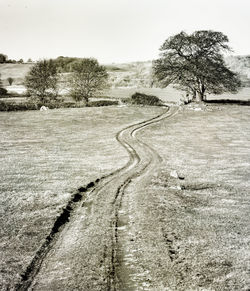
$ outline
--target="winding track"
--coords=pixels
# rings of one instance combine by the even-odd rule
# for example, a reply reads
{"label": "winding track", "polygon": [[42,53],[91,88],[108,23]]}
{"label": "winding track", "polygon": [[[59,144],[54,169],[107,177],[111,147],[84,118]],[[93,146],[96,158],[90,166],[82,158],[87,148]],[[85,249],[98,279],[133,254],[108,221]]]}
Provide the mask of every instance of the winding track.
{"label": "winding track", "polygon": [[86,192],[73,208],[70,217],[70,221],[62,225],[42,252],[37,255],[37,259],[30,267],[28,274],[23,281],[16,289],[23,290],[136,290],[135,283],[131,281],[131,274],[133,267],[129,260],[128,250],[126,246],[128,238],[129,224],[127,204],[122,204],[125,191],[130,183],[138,177],[145,179],[150,172],[161,162],[161,158],[156,151],[136,137],[137,132],[150,125],[177,114],[177,108],[167,108],[163,114],[151,119],[125,128],[117,134],[116,139],[129,152],[129,160],[125,166],[93,183],[92,187],[86,188]]}

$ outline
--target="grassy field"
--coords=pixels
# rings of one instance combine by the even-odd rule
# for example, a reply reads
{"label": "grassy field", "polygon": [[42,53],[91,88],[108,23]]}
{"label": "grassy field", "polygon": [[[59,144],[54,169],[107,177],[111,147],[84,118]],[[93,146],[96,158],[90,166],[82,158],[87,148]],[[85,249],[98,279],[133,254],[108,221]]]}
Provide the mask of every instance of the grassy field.
{"label": "grassy field", "polygon": [[[185,93],[177,90],[170,86],[164,89],[156,88],[113,88],[104,92],[102,96],[98,96],[100,98],[104,97],[110,99],[121,100],[126,98],[130,98],[135,92],[146,93],[144,94],[154,95],[158,97],[165,102],[174,103],[178,102],[181,99],[185,97]],[[245,101],[250,100],[250,88],[243,88],[236,94],[231,94],[227,93],[220,95],[208,95],[208,100],[221,100],[226,99],[237,100],[241,100]],[[11,92],[24,93],[25,89],[23,85],[13,85],[11,86],[7,86],[8,91]],[[0,100],[11,102],[22,102],[26,100],[26,98],[8,98],[8,100],[5,98],[0,98]]]}
{"label": "grassy field", "polygon": [[144,94],[154,95],[166,102],[178,102],[184,93],[180,92],[169,86],[169,87],[164,89],[156,88],[145,88],[141,87],[135,88],[113,88],[103,94],[109,96],[112,98],[119,99],[130,98],[135,92],[146,93]]}
{"label": "grassy field", "polygon": [[[163,89],[159,88],[125,88],[113,88],[105,93],[103,94],[114,98],[119,98],[117,99],[125,98],[129,98],[133,94],[136,92],[139,92],[151,95],[155,95],[161,99],[165,102],[178,102],[180,99],[185,97],[185,92],[179,91],[175,89],[171,86],[167,86],[169,87]],[[250,88],[243,88],[238,92],[240,93],[234,94],[227,93],[220,95],[208,95],[208,100],[219,99],[225,99],[246,100],[250,100]]]}
{"label": "grassy field", "polygon": [[[142,131],[138,137],[153,147],[165,159],[158,170],[143,188],[136,184],[128,190],[135,192],[137,209],[135,216],[139,231],[135,241],[140,247],[140,267],[147,272],[152,290],[248,290],[249,286],[249,220],[250,156],[249,143],[250,129],[249,125],[250,111],[249,106],[206,106],[204,110],[195,111],[191,105],[184,107],[180,113],[173,118],[162,122]],[[151,117],[161,112],[162,108],[122,107],[63,109],[58,110],[0,113],[0,172],[1,176],[0,187],[1,256],[0,289],[5,290],[11,289],[49,232],[54,221],[77,188],[124,165],[129,157],[124,150],[115,140],[115,133],[125,126]],[[181,179],[170,176],[172,171],[177,171]]]}
{"label": "grassy field", "polygon": [[250,100],[250,88],[246,87],[244,88],[243,88],[236,94],[225,93],[220,95],[208,95],[208,100],[218,99],[218,100],[222,99],[237,100],[243,100],[245,101]]}
{"label": "grassy field", "polygon": [[[250,108],[246,106],[232,106],[228,105],[219,107],[215,106],[208,106],[205,111],[194,111],[190,105],[172,119],[144,130],[139,136],[144,141],[152,146],[164,159],[159,171],[155,172],[153,178],[140,190],[134,188],[129,191],[139,191],[133,196],[137,197],[137,221],[140,225],[141,234],[135,240],[139,245],[144,245],[143,249],[139,248],[142,265],[148,273],[148,279],[152,287],[150,290],[249,290],[250,284],[249,276],[250,254],[250,231],[249,227],[250,213],[250,199],[249,195],[250,183],[250,128],[249,124],[250,116]],[[174,176],[176,170],[178,177]]]}
{"label": "grassy field", "polygon": [[163,110],[159,108],[117,107],[103,108],[66,109],[62,110],[15,112],[11,113],[0,113],[0,173],[1,177],[0,186],[0,199],[1,249],[0,276],[0,290],[7,290],[12,287],[19,278],[20,273],[24,270],[50,230],[54,221],[76,189],[124,165],[128,158],[126,151],[115,141],[115,133],[127,125],[152,117]]}

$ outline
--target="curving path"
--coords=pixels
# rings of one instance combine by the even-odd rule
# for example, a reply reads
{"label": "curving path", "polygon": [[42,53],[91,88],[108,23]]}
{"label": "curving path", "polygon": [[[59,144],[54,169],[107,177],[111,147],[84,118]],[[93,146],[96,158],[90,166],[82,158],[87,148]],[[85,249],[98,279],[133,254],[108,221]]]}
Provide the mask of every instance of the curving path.
{"label": "curving path", "polygon": [[137,282],[134,278],[136,273],[135,261],[131,257],[131,249],[128,243],[130,233],[133,227],[129,213],[133,194],[126,191],[130,183],[139,178],[142,182],[157,166],[161,162],[161,158],[156,151],[136,137],[137,132],[163,119],[173,117],[177,112],[177,108],[166,108],[164,113],[154,118],[128,127],[120,131],[116,136],[117,140],[129,153],[129,161],[124,167],[92,183],[90,187],[84,188],[87,192],[75,201],[74,207],[69,207],[71,212],[69,221],[59,226],[56,233],[52,235],[52,239],[37,256],[20,285],[15,290],[103,290],[137,290]]}

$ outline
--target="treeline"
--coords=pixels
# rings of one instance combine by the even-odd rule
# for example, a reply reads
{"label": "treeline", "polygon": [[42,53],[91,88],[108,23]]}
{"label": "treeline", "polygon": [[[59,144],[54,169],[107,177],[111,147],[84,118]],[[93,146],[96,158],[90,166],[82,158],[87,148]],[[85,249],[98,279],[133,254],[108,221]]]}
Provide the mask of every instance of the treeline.
{"label": "treeline", "polygon": [[57,69],[57,72],[60,73],[67,73],[72,72],[74,71],[74,67],[78,65],[77,64],[81,63],[82,61],[86,59],[87,58],[69,57],[60,56],[55,59],[51,59],[51,60],[54,64]]}
{"label": "treeline", "polygon": [[[23,59],[16,60],[8,59],[8,56],[4,54],[0,53],[0,64],[9,63],[15,63],[13,64],[17,63],[21,64],[25,62],[24,61]],[[32,62],[31,58],[30,60],[29,58],[27,62]]]}
{"label": "treeline", "polygon": [[[58,56],[56,59],[52,59],[52,60],[57,68],[58,72],[61,73],[65,73],[72,72],[75,64],[80,63],[83,58]],[[24,60],[22,59],[16,60],[12,59],[8,59],[8,57],[6,54],[0,53],[0,64],[9,63],[24,63]],[[30,58],[26,61],[29,63],[33,62],[31,58]]]}
{"label": "treeline", "polygon": [[[60,56],[55,59],[52,59],[52,60],[57,68],[58,72],[61,73],[65,73],[72,72],[73,70],[74,65],[81,62],[84,58],[70,57],[69,57]],[[16,60],[12,59],[8,59],[8,57],[6,54],[0,53],[0,64],[9,63],[24,63],[24,60],[22,59]],[[31,63],[33,62],[31,58],[30,57],[27,61],[27,63]]]}
{"label": "treeline", "polygon": [[52,60],[57,68],[58,72],[61,73],[65,73],[72,72],[74,67],[76,64],[81,62],[82,58],[72,57],[68,57],[60,56],[55,59]]}

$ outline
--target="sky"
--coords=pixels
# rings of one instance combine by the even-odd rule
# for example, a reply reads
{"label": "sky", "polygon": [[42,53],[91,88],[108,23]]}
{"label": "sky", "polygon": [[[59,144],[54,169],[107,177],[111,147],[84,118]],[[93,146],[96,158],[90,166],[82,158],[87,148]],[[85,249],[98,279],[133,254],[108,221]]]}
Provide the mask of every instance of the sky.
{"label": "sky", "polygon": [[250,54],[250,0],[0,0],[0,53],[6,54],[9,58],[18,60],[22,57],[25,61],[29,58],[36,60],[46,58],[54,58],[60,56],[83,57],[96,57],[100,63],[118,63],[134,61],[145,61],[157,58],[159,54],[159,48],[168,37],[183,31],[191,33],[197,30],[211,30],[220,31],[229,37],[229,44],[234,51],[233,55],[245,55]]}

